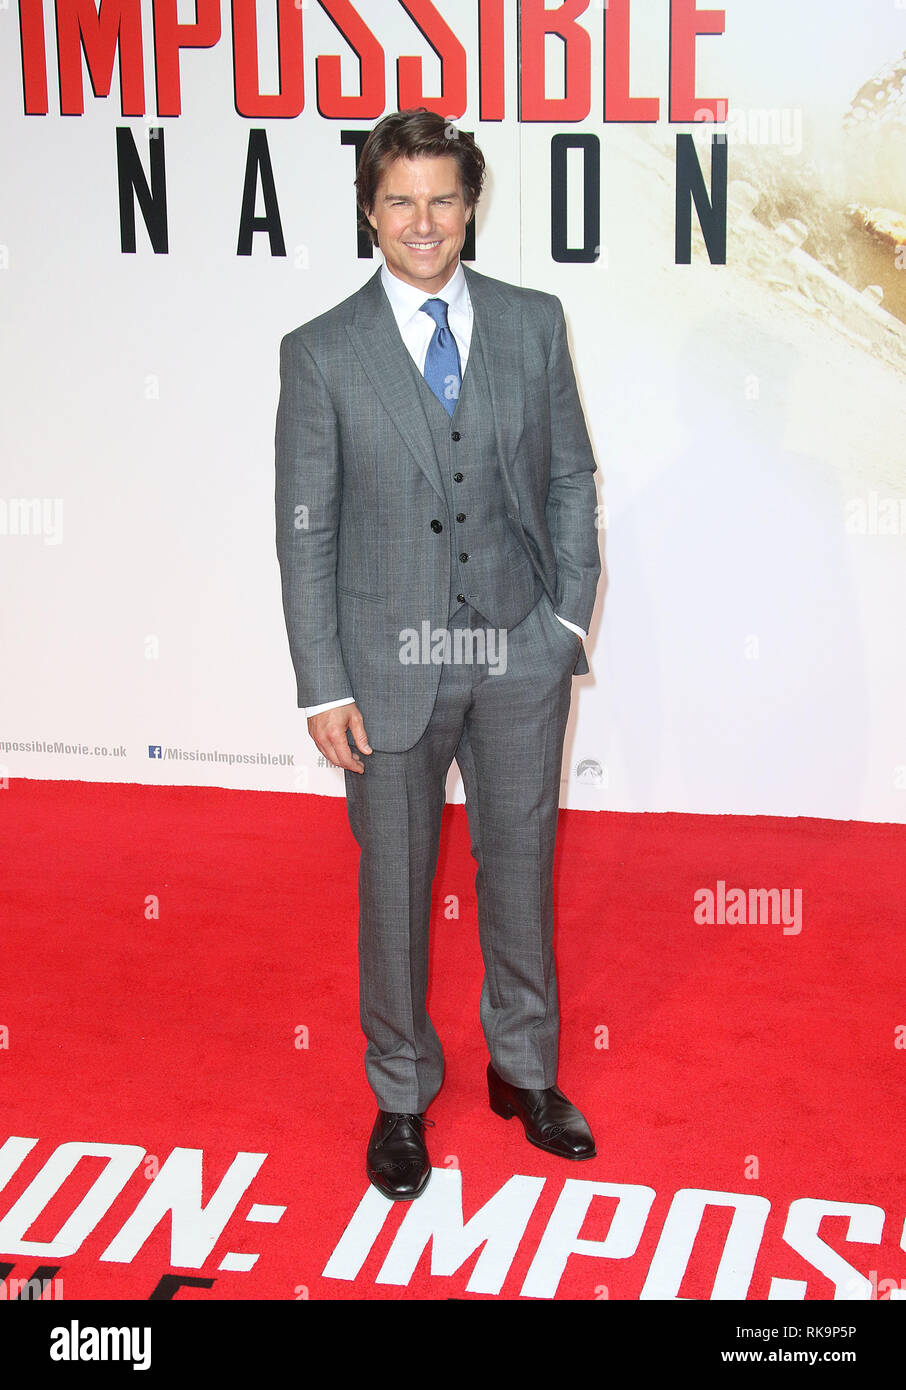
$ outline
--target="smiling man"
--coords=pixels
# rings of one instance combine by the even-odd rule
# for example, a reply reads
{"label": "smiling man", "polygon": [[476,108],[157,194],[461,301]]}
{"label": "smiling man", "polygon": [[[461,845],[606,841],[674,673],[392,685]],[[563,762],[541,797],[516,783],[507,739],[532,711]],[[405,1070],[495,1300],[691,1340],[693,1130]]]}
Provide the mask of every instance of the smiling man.
{"label": "smiling man", "polygon": [[376,233],[387,270],[402,281],[430,294],[437,294],[448,282],[456,269],[472,209],[467,206],[459,178],[457,161],[450,154],[432,159],[400,157],[393,163],[379,186],[372,211],[367,214],[368,222]]}
{"label": "smiling man", "polygon": [[[502,1118],[518,1117],[531,1144],[567,1159],[591,1159],[596,1151],[588,1122],[557,1086],[559,1012],[553,948],[553,862],[562,753],[573,675],[589,670],[583,649],[600,572],[593,457],[568,350],[562,306],[552,295],[491,279],[461,265],[460,253],[483,186],[485,162],[474,140],[437,115],[421,110],[393,113],[375,126],[364,146],[355,180],[360,214],[383,258],[382,267],[349,299],[287,335],[281,346],[281,390],[276,429],[276,514],[284,609],[300,704],[320,753],[345,770],[348,815],[359,847],[359,993],[367,1078],[379,1106],[365,1154],[368,1178],[390,1200],[417,1198],[431,1178],[424,1115],[444,1079],[443,1048],[426,1009],[430,907],[448,770],[455,757],[462,775],[476,876],[479,936],[485,971],[478,1011],[489,1053],[487,1083],[490,1108]],[[412,659],[404,634],[464,629],[489,641],[448,643],[451,660]],[[489,663],[486,653],[504,650],[506,662]]]}

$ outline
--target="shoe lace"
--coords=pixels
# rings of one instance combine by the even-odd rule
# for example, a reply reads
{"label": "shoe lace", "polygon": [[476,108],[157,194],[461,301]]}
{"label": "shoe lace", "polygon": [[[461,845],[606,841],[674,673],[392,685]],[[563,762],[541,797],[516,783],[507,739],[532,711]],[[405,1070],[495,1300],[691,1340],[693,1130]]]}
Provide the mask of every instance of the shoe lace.
{"label": "shoe lace", "polygon": [[435,1122],[417,1113],[407,1112],[395,1112],[393,1120],[387,1129],[380,1142],[381,1147],[390,1138],[400,1121],[407,1121],[415,1127],[419,1126],[426,1127],[434,1127]]}

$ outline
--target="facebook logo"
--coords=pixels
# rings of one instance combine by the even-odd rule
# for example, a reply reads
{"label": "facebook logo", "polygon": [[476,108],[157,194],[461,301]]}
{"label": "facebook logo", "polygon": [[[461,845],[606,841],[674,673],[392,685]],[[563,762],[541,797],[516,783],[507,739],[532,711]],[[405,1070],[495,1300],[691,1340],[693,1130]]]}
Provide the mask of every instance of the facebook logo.
{"label": "facebook logo", "polygon": [[148,750],[148,757],[154,759],[161,759],[162,755],[162,746],[158,745],[149,745]]}

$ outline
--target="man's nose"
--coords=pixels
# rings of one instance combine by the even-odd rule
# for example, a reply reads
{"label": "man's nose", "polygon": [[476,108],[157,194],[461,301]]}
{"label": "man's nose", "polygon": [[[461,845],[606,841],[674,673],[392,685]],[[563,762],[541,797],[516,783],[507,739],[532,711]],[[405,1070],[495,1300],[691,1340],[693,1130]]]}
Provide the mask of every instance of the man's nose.
{"label": "man's nose", "polygon": [[421,206],[417,206],[415,214],[415,229],[419,231],[429,231],[433,224],[432,214],[429,205],[426,204]]}

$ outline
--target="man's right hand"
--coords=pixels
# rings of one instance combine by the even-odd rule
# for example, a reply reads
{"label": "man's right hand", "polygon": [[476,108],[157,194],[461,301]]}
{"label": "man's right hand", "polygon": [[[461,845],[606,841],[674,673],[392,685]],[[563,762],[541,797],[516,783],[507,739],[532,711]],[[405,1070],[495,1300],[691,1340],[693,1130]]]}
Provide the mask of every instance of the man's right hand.
{"label": "man's right hand", "polygon": [[353,703],[336,707],[308,718],[308,730],[318,749],[329,762],[350,771],[364,773],[364,764],[358,754],[351,750],[347,737],[347,728],[351,731],[356,746],[362,753],[369,754],[373,751],[369,745],[361,714],[357,706]]}

